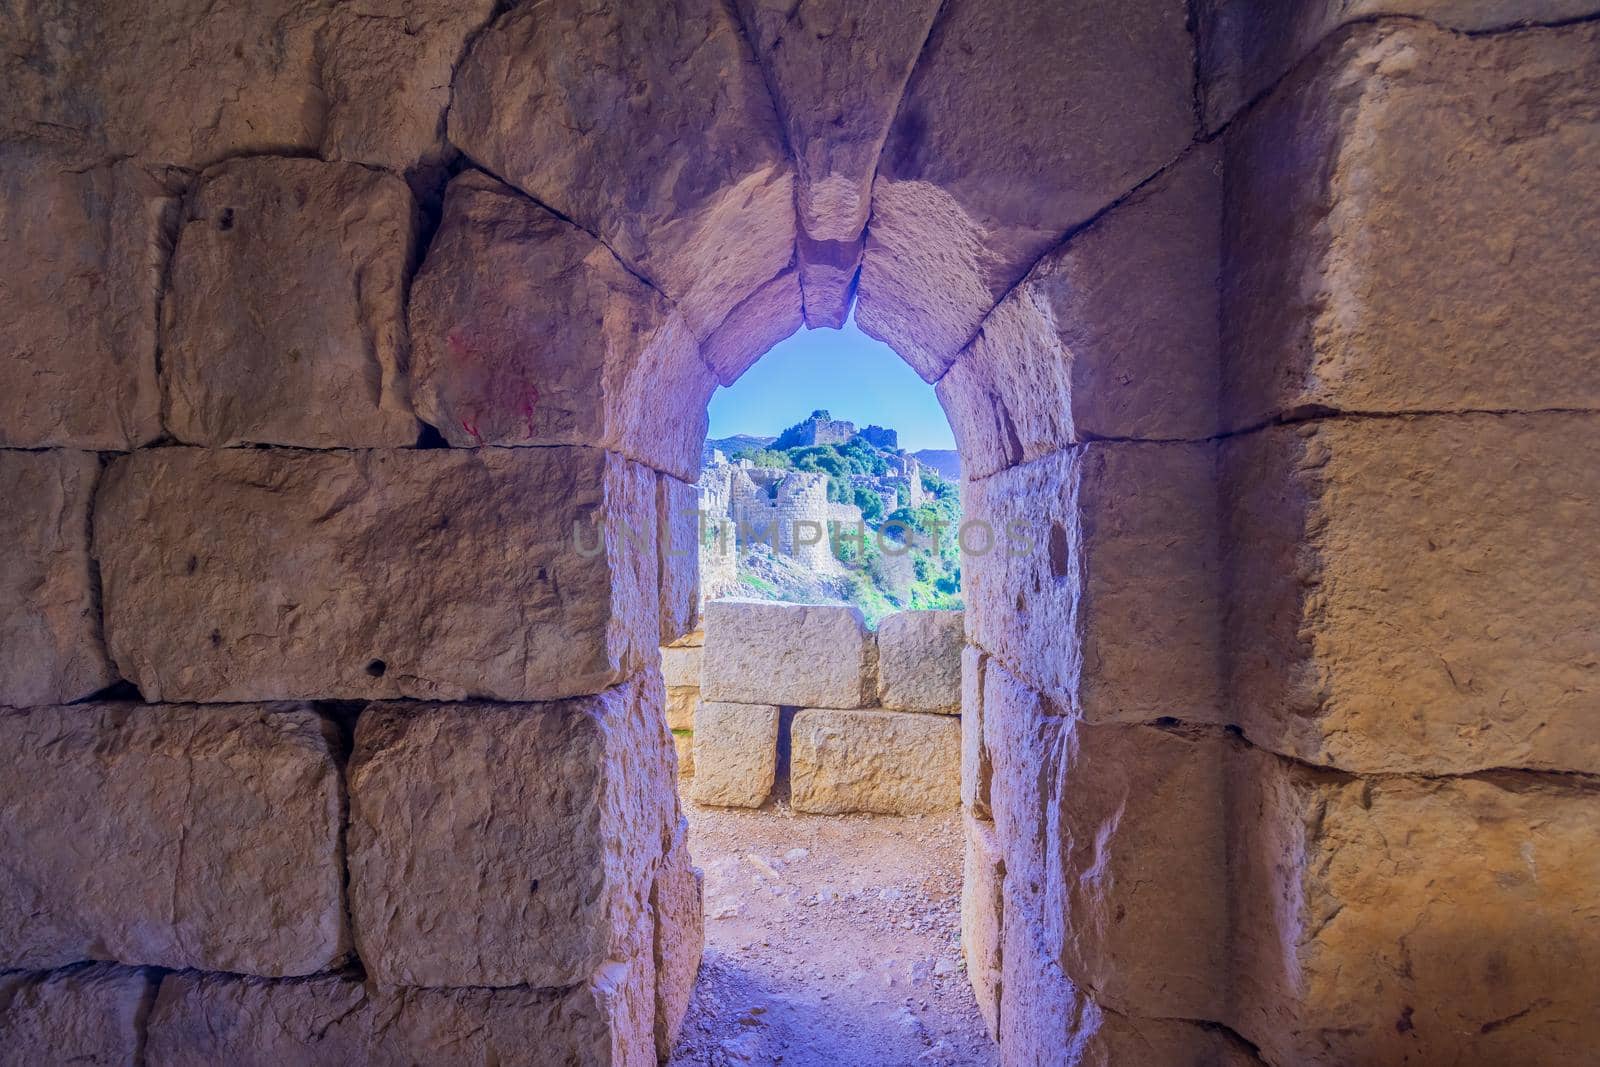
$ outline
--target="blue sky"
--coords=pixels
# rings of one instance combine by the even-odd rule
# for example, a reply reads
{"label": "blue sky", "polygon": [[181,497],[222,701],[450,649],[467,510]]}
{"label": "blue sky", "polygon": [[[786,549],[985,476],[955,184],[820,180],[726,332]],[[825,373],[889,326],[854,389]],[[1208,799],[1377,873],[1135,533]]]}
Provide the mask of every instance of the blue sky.
{"label": "blue sky", "polygon": [[709,403],[710,439],[740,434],[771,436],[808,415],[814,409],[827,409],[835,419],[846,419],[860,426],[874,423],[897,430],[902,449],[955,448],[948,424],[931,385],[925,382],[888,347],[859,331],[853,317],[842,330],[802,329],[773,348],[730,387],[718,388]]}

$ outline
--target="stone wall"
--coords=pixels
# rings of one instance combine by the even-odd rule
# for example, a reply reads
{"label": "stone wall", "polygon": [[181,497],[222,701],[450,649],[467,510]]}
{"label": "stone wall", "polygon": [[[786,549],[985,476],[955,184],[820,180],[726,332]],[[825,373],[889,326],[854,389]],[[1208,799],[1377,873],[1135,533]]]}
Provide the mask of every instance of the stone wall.
{"label": "stone wall", "polygon": [[[961,621],[960,612],[912,611],[889,615],[873,633],[855,608],[720,599],[707,605],[703,645],[690,654],[679,648],[662,649],[668,676],[698,686],[682,690],[683,706],[692,698],[693,797],[702,804],[757,808],[768,801],[785,775],[790,807],[797,811],[824,814],[867,812],[904,815],[949,810],[959,802]],[[789,765],[780,767],[779,752],[788,749]]]}
{"label": "stone wall", "polygon": [[[1597,1036],[1594,704],[1600,565],[1596,554],[1600,40],[1594,0],[1121,3],[938,0],[790,5],[673,0],[653,18],[618,3],[87,2],[18,5],[0,28],[0,471],[8,549],[0,571],[0,720],[7,812],[0,870],[0,1050],[17,1062],[648,1062],[665,1049],[685,1002],[699,940],[654,650],[696,629],[690,498],[709,395],[799,324],[838,324],[848,308],[938,389],[963,451],[967,516],[1030,530],[1034,551],[969,558],[961,729],[969,967],[1008,1064],[1585,1063]],[[860,659],[854,678],[811,670],[783,700],[899,728],[913,717],[871,710],[866,638],[822,616],[808,626]],[[738,685],[701,703],[755,738],[777,731],[779,706]]]}

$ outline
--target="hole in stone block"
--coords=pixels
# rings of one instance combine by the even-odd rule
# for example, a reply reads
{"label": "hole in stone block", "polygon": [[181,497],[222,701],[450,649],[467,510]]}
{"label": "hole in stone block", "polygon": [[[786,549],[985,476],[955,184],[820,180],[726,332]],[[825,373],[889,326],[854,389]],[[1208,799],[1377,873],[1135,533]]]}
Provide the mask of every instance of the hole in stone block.
{"label": "hole in stone block", "polygon": [[383,677],[387,669],[387,665],[385,661],[381,659],[374,659],[367,664],[365,669],[367,674],[374,678],[379,678]]}

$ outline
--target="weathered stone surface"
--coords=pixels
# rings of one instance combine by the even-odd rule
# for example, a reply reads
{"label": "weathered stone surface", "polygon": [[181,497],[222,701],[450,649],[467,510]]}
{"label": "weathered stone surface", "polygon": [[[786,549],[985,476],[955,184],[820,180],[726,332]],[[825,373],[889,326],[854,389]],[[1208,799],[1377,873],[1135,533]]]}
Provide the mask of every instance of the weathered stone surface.
{"label": "weathered stone surface", "polygon": [[701,681],[703,652],[703,646],[668,647],[661,648],[661,663],[663,679],[669,688],[699,688]]}
{"label": "weathered stone surface", "polygon": [[1164,1067],[1261,1067],[1262,1061],[1250,1046],[1220,1026],[1177,1019],[1151,1019],[1126,1016],[1088,1004],[1085,1011],[1085,1025],[1080,1035],[1081,1045],[1075,1063],[1084,1067],[1122,1067],[1126,1065],[1160,1065]]}
{"label": "weathered stone surface", "polygon": [[691,794],[698,803],[728,807],[760,807],[771,793],[775,780],[780,712],[777,706],[703,701],[695,709],[693,737],[695,775]]}
{"label": "weathered stone surface", "polygon": [[683,778],[692,778],[694,774],[694,747],[692,726],[687,728],[674,728],[672,734],[673,746],[675,751],[679,776]]}
{"label": "weathered stone surface", "polygon": [[910,81],[878,166],[873,188],[872,221],[862,270],[858,319],[864,330],[892,345],[926,380],[935,380],[976,331],[984,315],[1037,258],[1070,231],[1173,159],[1194,134],[1193,51],[1183,5],[1159,0],[1135,0],[1119,5],[1114,18],[1086,0],[1041,5],[1020,0],[954,0],[946,4]]}
{"label": "weathered stone surface", "polygon": [[1059,708],[991,660],[985,670],[985,735],[994,763],[993,808],[997,835],[1006,861],[1005,922],[1029,925],[1026,941],[1043,949],[1069,984],[1094,990],[1101,1006],[1148,1017],[1221,1018],[1227,992],[1217,970],[1229,944],[1226,781],[1227,762],[1236,744],[1215,728],[1160,728],[1121,724],[1096,725],[1058,714]]}
{"label": "weathered stone surface", "polygon": [[39,1064],[66,1063],[135,1065],[140,1062],[142,1016],[146,998],[154,992],[150,977],[141,970],[105,964],[86,964],[58,971],[0,973],[0,1063],[10,1067],[32,1067]]}
{"label": "weathered stone surface", "polygon": [[850,606],[813,606],[739,600],[719,600],[706,606],[706,650],[703,663],[702,686],[706,700],[810,707],[859,708],[873,703],[876,691],[876,650],[860,611]]}
{"label": "weathered stone surface", "polygon": [[961,793],[963,806],[973,816],[987,820],[992,819],[990,796],[993,772],[992,762],[983,738],[983,690],[988,656],[975,646],[963,647],[961,662]]}
{"label": "weathered stone surface", "polygon": [[650,901],[655,920],[653,945],[656,986],[655,1003],[655,1041],[658,1060],[664,1063],[669,1058],[690,1003],[701,958],[704,940],[703,873],[692,865],[687,840],[688,820],[680,818],[671,844],[653,886]]}
{"label": "weathered stone surface", "polygon": [[4,399],[0,446],[30,448],[55,445],[121,451],[147,443],[161,433],[155,359],[160,276],[166,257],[163,235],[177,217],[177,185],[161,172],[128,162],[88,169],[76,168],[57,154],[13,145],[0,150],[0,288],[0,392]]}
{"label": "weathered stone surface", "polygon": [[666,717],[669,730],[692,730],[694,709],[699,700],[701,690],[696,686],[668,686],[666,693]]}
{"label": "weathered stone surface", "polygon": [[672,833],[676,807],[660,683],[652,671],[594,697],[541,705],[370,705],[358,721],[350,774],[350,899],[358,952],[368,975],[382,986],[563,986],[579,983],[622,954],[646,904],[659,861]]}
{"label": "weathered stone surface", "polygon": [[1448,773],[1507,767],[1600,771],[1600,739],[1594,731],[1595,693],[1600,684],[1600,555],[1593,534],[1600,526],[1600,415],[1549,414],[1327,420],[1239,436],[1224,446],[1230,588],[1250,592],[1232,599],[1226,644],[1238,720],[1253,741],[1289,755],[1357,771]]}
{"label": "weathered stone surface", "polygon": [[1201,95],[1207,128],[1215,131],[1231,119],[1247,102],[1273,85],[1338,26],[1386,15],[1424,19],[1455,30],[1474,31],[1496,30],[1530,23],[1557,23],[1600,11],[1596,0],[1346,0],[1338,4],[1286,4],[1270,0],[1201,0],[1196,9],[1200,60]]}
{"label": "weathered stone surface", "polygon": [[1202,438],[1216,433],[1219,425],[1219,302],[1221,167],[1217,148],[1197,145],[1168,171],[1044,258],[986,319],[977,337],[938,383],[937,391],[960,446],[965,478],[980,478],[1020,462],[1033,460],[1088,438]]}
{"label": "weathered stone surface", "polygon": [[89,552],[89,507],[99,473],[99,460],[91,453],[56,451],[30,452],[0,451],[0,498],[8,502],[0,514],[0,541],[7,546],[0,568],[0,705],[24,706],[77,700],[111,684],[118,678],[102,643],[94,575]]}
{"label": "weathered stone surface", "polygon": [[16,21],[7,25],[8,47],[0,61],[6,84],[15,89],[0,106],[0,126],[5,140],[53,143],[85,160],[132,158],[199,168],[229,156],[315,150],[321,135],[326,100],[319,79],[318,35],[324,27],[325,4],[303,0],[270,0],[247,4],[219,4],[206,0],[166,0],[158,4],[130,4],[115,0],[90,0],[82,3],[32,3],[13,9]]}
{"label": "weathered stone surface", "polygon": [[980,553],[985,533],[970,529],[964,563],[964,586],[972,640],[1053,699],[1093,721],[1140,722],[1168,716],[1188,721],[1223,721],[1219,636],[1221,608],[1214,444],[1106,442],[1076,447],[964,485],[964,515],[968,522],[988,521],[994,529],[993,549]]}
{"label": "weathered stone surface", "polygon": [[939,7],[937,0],[885,0],[866,6],[831,0],[794,5],[783,0],[738,0],[739,10],[770,81],[798,168],[797,207],[801,229],[817,241],[854,241],[862,232],[869,212],[871,179],[906,84]]}
{"label": "weathered stone surface", "polygon": [[880,623],[877,633],[879,702],[883,707],[898,710],[939,712],[959,714],[961,706],[961,661],[963,645],[963,614],[959,611],[905,611],[886,616]]}
{"label": "weathered stone surface", "polygon": [[414,352],[413,382],[417,411],[454,445],[576,443],[608,448],[684,479],[694,479],[706,424],[706,401],[716,384],[681,316],[659,294],[628,272],[610,251],[590,235],[480,172],[466,172],[449,185],[442,224],[413,287],[409,313]]}
{"label": "weathered stone surface", "polygon": [[451,151],[443,138],[452,74],[470,36],[487,22],[497,6],[492,0],[363,0],[354,4],[340,4],[330,13],[321,80],[328,102],[321,149],[324,158],[379,165],[398,172],[444,163]]}
{"label": "weathered stone surface", "polygon": [[977,1003],[992,1038],[998,1040],[1001,999],[1004,857],[993,824],[968,814],[964,819],[965,845],[961,905],[961,949]]}
{"label": "weathered stone surface", "polygon": [[1466,778],[1361,780],[1309,769],[1251,750],[1231,776],[1239,792],[1234,809],[1257,817],[1240,824],[1235,856],[1237,1021],[1232,1024],[1273,1063],[1328,1064],[1426,1062],[1581,1064],[1599,1039],[1593,1005],[1600,993],[1600,942],[1593,934],[1600,903],[1600,859],[1593,848],[1600,794],[1591,781],[1516,773]]}
{"label": "weathered stone surface", "polygon": [[511,1067],[545,1067],[554,1063],[581,1067],[648,1067],[656,1061],[649,1017],[638,1018],[637,989],[649,975],[648,954],[641,960],[609,963],[586,982],[564,989],[379,989],[337,975],[279,982],[212,974],[181,973],[165,976],[149,1020],[148,1062],[169,1067],[209,1067],[221,1063],[250,1067],[324,1067],[331,1064],[405,1064],[417,1067],[452,1067],[465,1063],[491,1063]]}
{"label": "weathered stone surface", "polygon": [[1600,167],[1600,27],[1589,25],[1471,38],[1418,24],[1384,22],[1345,31],[1229,134],[1224,350],[1230,354],[1225,393],[1232,426],[1254,426],[1283,413],[1324,410],[1383,412],[1600,407],[1600,326],[1586,310],[1600,301],[1600,279],[1590,267],[1600,253],[1600,202],[1591,177]]}
{"label": "weathered stone surface", "polygon": [[776,344],[800,329],[804,321],[800,277],[796,270],[787,270],[744,299],[708,337],[702,347],[702,355],[722,386],[729,386]]}
{"label": "weathered stone surface", "polygon": [[340,832],[342,806],[334,727],[307,708],[289,705],[207,707],[91,704],[0,711],[0,752],[6,753],[6,773],[0,776],[0,856],[0,938],[6,967],[47,968],[94,957],[174,968],[192,967],[276,976],[312,973],[339,963],[350,946],[344,916]]}
{"label": "weathered stone surface", "polygon": [[413,445],[419,428],[412,412],[406,375],[405,289],[415,241],[414,205],[405,183],[392,175],[353,164],[261,157],[230,161],[203,174],[180,231],[163,308],[163,411],[167,427],[179,440],[211,446],[264,443],[320,448]]}
{"label": "weathered stone surface", "polygon": [[705,339],[743,299],[791,261],[795,233],[792,168],[762,71],[751,55],[732,7],[713,0],[679,0],[647,19],[626,3],[556,0],[510,11],[478,38],[457,73],[449,119],[449,138],[473,159],[597,235],[622,259],[675,301],[698,338]]}
{"label": "weathered stone surface", "polygon": [[847,321],[856,293],[859,269],[864,248],[864,239],[847,242],[813,242],[802,233],[797,236],[796,249],[805,323],[810,328],[842,328]]}
{"label": "weathered stone surface", "polygon": [[541,700],[594,692],[621,681],[654,659],[657,639],[657,566],[653,538],[628,534],[650,529],[655,511],[655,475],[607,453],[585,448],[389,451],[322,453],[167,448],[142,452],[116,461],[104,476],[94,524],[111,654],[147,699],[219,700],[305,697]]}
{"label": "weathered stone surface", "polygon": [[696,631],[700,624],[700,580],[698,553],[701,521],[697,486],[666,474],[657,477],[657,532],[660,598],[660,640],[663,645],[672,645]]}
{"label": "weathered stone surface", "polygon": [[797,811],[830,814],[859,811],[903,815],[942,812],[960,804],[960,722],[948,716],[877,710],[805,709],[795,715],[792,725],[791,772],[791,806]]}

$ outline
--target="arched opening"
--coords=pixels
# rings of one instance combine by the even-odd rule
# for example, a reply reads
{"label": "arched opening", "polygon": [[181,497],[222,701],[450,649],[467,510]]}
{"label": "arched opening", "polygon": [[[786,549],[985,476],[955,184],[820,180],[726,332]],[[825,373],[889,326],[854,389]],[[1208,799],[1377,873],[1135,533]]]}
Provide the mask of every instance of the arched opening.
{"label": "arched opening", "polygon": [[[896,1062],[914,1054],[968,1064],[994,1062],[995,1052],[961,964],[960,921],[963,832],[960,813],[960,675],[962,652],[959,477],[950,429],[932,389],[883,343],[861,334],[852,319],[840,330],[800,331],[781,341],[712,400],[698,487],[701,625],[662,650],[668,720],[676,744],[689,851],[705,877],[705,953],[673,1062]],[[924,464],[919,454],[940,462],[951,478]]]}

